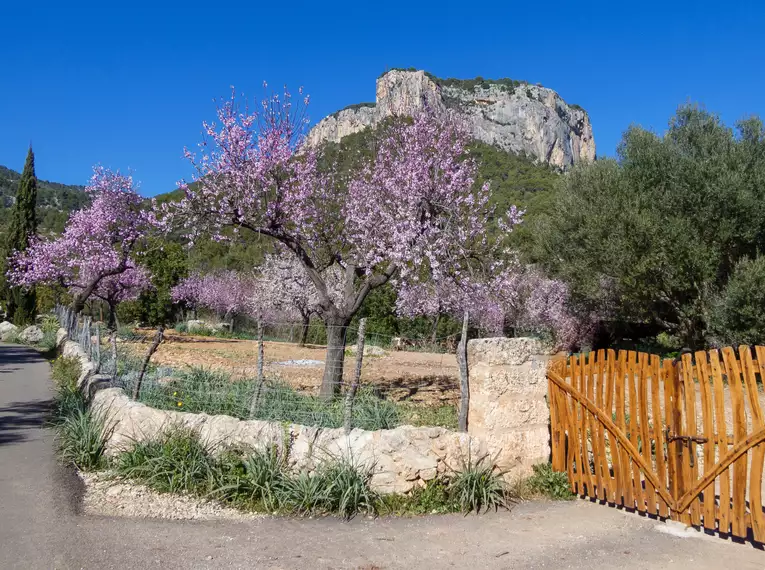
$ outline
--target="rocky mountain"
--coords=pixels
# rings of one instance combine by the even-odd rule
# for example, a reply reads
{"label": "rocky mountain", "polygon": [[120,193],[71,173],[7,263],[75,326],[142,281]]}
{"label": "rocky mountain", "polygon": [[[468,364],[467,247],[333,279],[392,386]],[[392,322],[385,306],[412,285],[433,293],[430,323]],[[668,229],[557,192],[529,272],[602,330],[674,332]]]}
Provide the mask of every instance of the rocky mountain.
{"label": "rocky mountain", "polygon": [[479,78],[472,80],[440,79],[426,72],[411,69],[389,71],[378,77],[376,85],[376,102],[352,105],[321,120],[308,134],[308,143],[314,145],[327,141],[336,142],[348,135],[376,125],[387,117],[411,115],[426,106],[440,113],[452,108],[465,118],[476,139],[511,153],[522,155],[560,169],[565,169],[581,161],[592,161],[595,157],[595,143],[588,114],[580,106],[567,104],[555,91],[541,86],[508,79],[486,80]]}

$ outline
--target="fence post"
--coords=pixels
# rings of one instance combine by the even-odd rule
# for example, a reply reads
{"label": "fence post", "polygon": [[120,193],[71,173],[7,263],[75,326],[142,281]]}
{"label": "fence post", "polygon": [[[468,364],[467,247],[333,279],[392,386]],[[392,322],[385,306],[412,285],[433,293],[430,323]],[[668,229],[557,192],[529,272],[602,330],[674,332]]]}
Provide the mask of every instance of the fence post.
{"label": "fence post", "polygon": [[460,393],[459,430],[463,432],[467,432],[467,426],[469,403],[469,386],[467,362],[467,342],[469,315],[466,309],[463,317],[462,334],[461,339],[457,349],[457,356],[460,374]]}
{"label": "fence post", "polygon": [[263,330],[262,318],[258,318],[257,325],[257,335],[258,349],[256,369],[257,371],[255,391],[252,398],[250,406],[250,415],[251,419],[255,415],[264,380],[263,368],[264,364],[264,353]]}
{"label": "fence post", "polygon": [[96,333],[95,354],[95,358],[96,368],[95,373],[98,373],[100,371],[101,359],[101,339],[100,326],[96,326]]}
{"label": "fence post", "polygon": [[116,383],[118,376],[118,370],[117,347],[117,330],[112,330],[110,336],[111,351],[112,355],[113,369],[113,381]]}
{"label": "fence post", "polygon": [[134,400],[138,401],[142,381],[150,360],[152,356],[157,349],[162,340],[164,331],[164,326],[160,325],[157,330],[154,341],[148,350],[144,358],[136,383],[134,387],[132,396]]}
{"label": "fence post", "polygon": [[345,395],[344,412],[344,429],[346,434],[350,433],[351,429],[352,411],[353,404],[358,387],[360,383],[360,379],[363,361],[365,340],[366,318],[360,319],[357,339],[356,358],[356,364],[353,379],[351,384]]}

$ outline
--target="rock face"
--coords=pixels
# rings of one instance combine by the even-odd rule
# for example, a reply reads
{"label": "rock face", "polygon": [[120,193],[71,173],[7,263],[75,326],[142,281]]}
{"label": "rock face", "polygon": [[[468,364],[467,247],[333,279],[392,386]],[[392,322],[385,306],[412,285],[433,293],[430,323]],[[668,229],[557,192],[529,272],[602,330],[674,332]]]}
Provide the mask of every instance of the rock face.
{"label": "rock face", "polygon": [[495,82],[441,82],[423,71],[391,70],[377,79],[376,103],[351,106],[320,121],[308,134],[307,143],[313,146],[325,141],[337,142],[345,136],[376,125],[389,116],[410,116],[426,106],[440,114],[451,108],[465,119],[476,139],[510,152],[523,155],[558,168],[565,169],[579,162],[589,162],[595,159],[595,144],[588,114],[580,107],[569,105],[554,91],[540,86],[522,83],[514,84]]}

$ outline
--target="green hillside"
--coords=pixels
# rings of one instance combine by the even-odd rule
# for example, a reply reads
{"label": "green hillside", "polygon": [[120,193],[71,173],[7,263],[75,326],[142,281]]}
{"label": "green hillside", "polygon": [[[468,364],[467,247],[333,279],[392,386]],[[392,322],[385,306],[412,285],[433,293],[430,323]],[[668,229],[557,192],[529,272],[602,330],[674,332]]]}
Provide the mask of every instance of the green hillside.
{"label": "green hillside", "polygon": [[[37,206],[38,226],[41,232],[61,232],[70,212],[80,208],[88,202],[88,196],[84,193],[84,186],[68,185],[50,181],[38,180]],[[20,173],[0,165],[0,233],[7,227],[18,187]]]}

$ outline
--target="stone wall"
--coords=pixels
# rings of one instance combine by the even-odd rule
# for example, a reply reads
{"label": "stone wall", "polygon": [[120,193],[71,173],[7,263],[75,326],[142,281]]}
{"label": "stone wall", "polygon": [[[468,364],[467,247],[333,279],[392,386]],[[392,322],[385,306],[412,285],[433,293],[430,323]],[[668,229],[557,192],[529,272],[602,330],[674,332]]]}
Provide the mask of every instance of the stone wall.
{"label": "stone wall", "polygon": [[405,493],[448,471],[456,470],[469,458],[486,454],[485,445],[465,433],[458,433],[443,428],[402,426],[392,430],[367,431],[356,428],[346,435],[343,429],[331,429],[256,420],[240,420],[231,416],[199,414],[156,409],[130,399],[121,388],[111,387],[108,378],[93,374],[94,367],[77,343],[69,341],[64,344],[63,355],[80,359],[83,365],[80,386],[90,397],[90,406],[107,414],[112,429],[108,444],[108,453],[114,455],[130,447],[137,441],[144,441],[173,426],[183,426],[196,430],[202,439],[215,452],[228,448],[261,446],[270,444],[289,447],[289,462],[295,469],[312,471],[327,457],[349,456],[362,465],[373,466],[372,487],[382,493]]}
{"label": "stone wall", "polygon": [[470,388],[470,400],[468,419],[468,433],[485,444],[489,453],[496,457],[496,462],[501,470],[506,472],[511,480],[530,475],[534,464],[548,462],[550,457],[549,410],[546,400],[547,392],[546,368],[550,354],[538,340],[527,338],[488,338],[468,341],[468,364]]}
{"label": "stone wall", "polygon": [[443,428],[403,426],[389,430],[369,431],[355,429],[346,435],[343,430],[255,420],[240,420],[231,416],[199,414],[156,409],[130,399],[121,388],[111,386],[110,378],[95,374],[95,367],[77,343],[69,341],[63,343],[63,355],[78,358],[83,365],[79,384],[89,397],[91,406],[107,414],[112,429],[108,444],[108,454],[116,454],[173,426],[182,426],[196,430],[214,452],[237,447],[254,447],[272,444],[288,448],[290,464],[296,469],[312,471],[326,458],[348,455],[361,464],[373,467],[372,487],[383,493],[405,493],[446,472],[457,470],[467,461],[491,456],[510,481],[530,475],[533,464],[550,461],[549,412],[545,399],[547,393],[546,366],[549,355],[537,340],[492,338],[473,340],[468,343],[468,362],[471,390],[467,433],[454,432]]}

